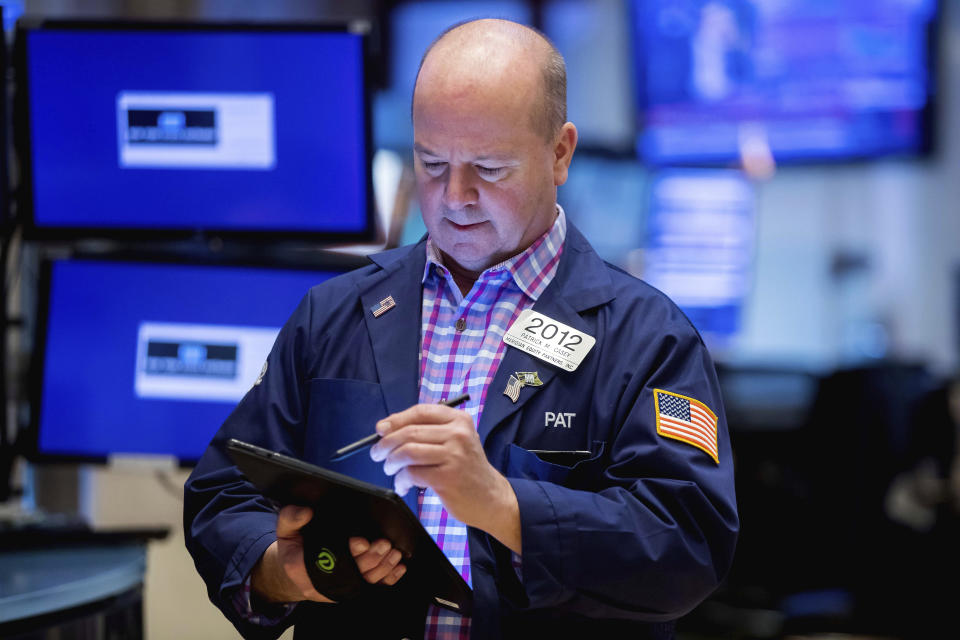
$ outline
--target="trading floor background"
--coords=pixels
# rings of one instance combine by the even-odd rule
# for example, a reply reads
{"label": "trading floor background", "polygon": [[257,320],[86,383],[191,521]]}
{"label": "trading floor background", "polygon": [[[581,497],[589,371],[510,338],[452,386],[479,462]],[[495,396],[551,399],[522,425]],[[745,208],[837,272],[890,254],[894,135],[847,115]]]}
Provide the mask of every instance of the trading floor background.
{"label": "trading floor background", "polygon": [[[156,270],[157,283],[184,259],[199,271],[179,274],[197,290],[173,294],[160,285],[128,291],[138,305],[183,304],[227,291],[230,311],[262,314],[248,324],[270,328],[286,317],[308,284],[363,262],[366,253],[416,240],[424,231],[412,187],[410,95],[422,51],[443,28],[469,17],[506,17],[537,26],[553,39],[567,61],[569,113],[582,138],[558,201],[604,258],[662,289],[677,301],[704,335],[718,366],[736,460],[742,533],[733,570],[724,586],[679,625],[680,638],[772,638],[833,633],[890,638],[957,636],[959,625],[939,615],[960,591],[960,548],[953,543],[960,519],[960,465],[955,462],[960,400],[960,300],[960,0],[904,0],[824,2],[615,0],[411,1],[257,0],[24,0],[1,3],[8,51],[7,156],[9,217],[5,220],[7,432],[0,445],[11,463],[11,492],[0,515],[28,511],[70,515],[98,527],[169,527],[170,535],[148,545],[144,625],[148,638],[234,638],[236,632],[211,604],[183,546],[180,510],[192,443],[155,440],[144,451],[112,450],[79,436],[56,455],[28,456],[38,407],[70,406],[65,425],[115,420],[117,432],[147,433],[147,423],[123,424],[134,403],[110,416],[61,399],[57,384],[35,385],[29,376],[39,356],[55,358],[52,306],[74,304],[51,294],[48,278],[97,278],[117,301],[128,276],[109,270],[118,262]],[[23,148],[40,154],[39,137],[24,143],[25,125],[16,116],[15,23],[23,17],[307,25],[325,21],[365,25],[370,122],[348,123],[357,136],[369,135],[371,206],[333,232],[300,239],[293,233],[235,238],[226,217],[212,233],[155,238],[98,232],[95,225],[69,224],[53,233],[25,233],[24,207]],[[118,384],[138,398],[172,397],[147,368],[128,380],[66,351],[58,364],[112,398]],[[250,295],[290,289],[290,308],[245,309],[231,279],[205,281],[201,267],[249,270]],[[191,323],[232,324],[211,310],[208,318],[132,319],[130,350]],[[149,213],[156,203],[147,192],[97,189],[98,211]],[[281,140],[274,158],[266,143],[232,161],[274,171],[291,157]],[[107,336],[90,352],[97,363],[127,357]],[[212,384],[205,392],[226,412],[237,388]],[[147,81],[123,95],[118,108],[133,109],[151,87]],[[308,65],[271,70],[292,89]],[[303,111],[304,150],[324,142],[308,132],[315,115]],[[44,210],[55,220],[77,206],[74,196]],[[64,326],[100,327],[100,316],[72,316]],[[259,270],[279,266],[288,274],[281,288]],[[237,341],[270,341],[270,332],[237,331]],[[201,445],[220,424],[190,426]],[[142,157],[121,148],[122,162],[168,162]],[[325,161],[304,151],[294,166]],[[79,94],[98,79],[74,80],[72,86]],[[359,177],[356,198],[363,200],[367,177]],[[273,108],[253,99],[250,110]],[[86,125],[76,116],[78,141]]]}

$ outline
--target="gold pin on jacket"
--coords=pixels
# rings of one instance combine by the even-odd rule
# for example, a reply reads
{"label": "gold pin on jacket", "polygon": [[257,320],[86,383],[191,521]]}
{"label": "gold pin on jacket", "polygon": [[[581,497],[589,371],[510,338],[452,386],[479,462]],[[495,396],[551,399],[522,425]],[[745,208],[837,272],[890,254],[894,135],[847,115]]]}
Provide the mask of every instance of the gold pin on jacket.
{"label": "gold pin on jacket", "polygon": [[520,371],[522,372],[515,372],[514,376],[523,383],[523,386],[542,386],[543,382],[539,379],[538,372],[535,371],[529,372]]}
{"label": "gold pin on jacket", "polygon": [[534,371],[532,372],[516,372],[509,377],[507,385],[503,393],[514,403],[518,402],[520,390],[526,386],[542,386],[543,382],[539,379],[538,372]]}

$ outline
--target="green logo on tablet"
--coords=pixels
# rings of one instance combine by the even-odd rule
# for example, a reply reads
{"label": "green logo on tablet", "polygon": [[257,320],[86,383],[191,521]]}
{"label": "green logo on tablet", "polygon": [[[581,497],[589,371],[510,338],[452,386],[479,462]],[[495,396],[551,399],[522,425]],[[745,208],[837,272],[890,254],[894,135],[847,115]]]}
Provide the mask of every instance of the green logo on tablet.
{"label": "green logo on tablet", "polygon": [[335,555],[326,548],[322,548],[318,554],[315,563],[316,567],[320,570],[326,573],[330,573],[334,570],[336,562]]}

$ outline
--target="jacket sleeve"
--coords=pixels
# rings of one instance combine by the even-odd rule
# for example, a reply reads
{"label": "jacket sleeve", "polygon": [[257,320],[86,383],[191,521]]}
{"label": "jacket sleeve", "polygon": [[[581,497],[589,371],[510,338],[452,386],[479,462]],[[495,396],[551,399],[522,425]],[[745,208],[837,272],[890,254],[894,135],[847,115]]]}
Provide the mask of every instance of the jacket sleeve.
{"label": "jacket sleeve", "polygon": [[[630,361],[626,382],[608,399],[598,387],[599,418],[613,422],[603,455],[576,466],[576,482],[552,482],[530,476],[510,479],[519,501],[521,517],[523,583],[530,608],[557,607],[591,617],[662,621],[674,619],[690,611],[717,587],[730,567],[739,527],[734,491],[733,460],[714,366],[699,336],[684,318],[655,333],[657,344],[641,353],[627,345],[643,339],[633,331],[620,331],[614,341],[617,359]],[[701,448],[658,434],[654,393],[657,388],[699,400],[717,415],[718,463]],[[607,401],[613,407],[608,411],[602,407]]]}
{"label": "jacket sleeve", "polygon": [[260,380],[247,393],[216,434],[208,448],[186,482],[184,492],[184,528],[186,545],[207,588],[209,597],[245,638],[276,638],[291,621],[272,626],[255,624],[243,618],[234,603],[236,594],[262,554],[276,538],[276,507],[247,482],[228,457],[225,446],[228,439],[235,438],[289,455],[295,455],[302,440],[302,423],[305,411],[303,390],[304,386],[303,356],[310,347],[308,337],[311,318],[310,297],[308,293],[282,329],[272,349]]}

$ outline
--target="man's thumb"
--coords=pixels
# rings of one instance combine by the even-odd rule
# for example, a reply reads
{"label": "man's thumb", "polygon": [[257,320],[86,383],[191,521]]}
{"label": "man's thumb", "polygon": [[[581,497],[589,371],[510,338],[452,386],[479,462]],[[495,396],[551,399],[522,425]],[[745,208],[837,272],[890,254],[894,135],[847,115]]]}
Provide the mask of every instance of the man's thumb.
{"label": "man's thumb", "polygon": [[277,537],[290,537],[297,534],[302,527],[309,523],[313,515],[313,510],[308,507],[293,505],[286,505],[279,511],[277,522]]}

